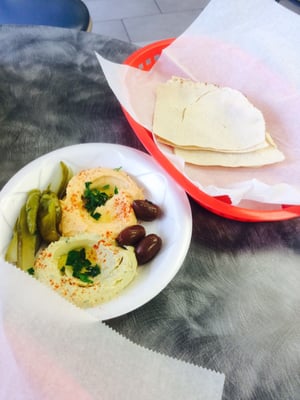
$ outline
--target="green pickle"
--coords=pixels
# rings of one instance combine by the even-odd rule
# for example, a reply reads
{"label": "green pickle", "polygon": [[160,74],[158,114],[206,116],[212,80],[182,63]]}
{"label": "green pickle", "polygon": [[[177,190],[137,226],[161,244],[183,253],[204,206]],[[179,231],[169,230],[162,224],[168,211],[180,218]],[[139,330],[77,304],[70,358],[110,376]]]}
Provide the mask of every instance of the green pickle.
{"label": "green pickle", "polygon": [[61,209],[58,197],[54,192],[50,191],[44,191],[41,196],[38,213],[38,219],[37,219],[39,231],[43,240],[48,243],[58,240],[60,238],[60,234],[58,228],[61,218]]}
{"label": "green pickle", "polygon": [[57,196],[60,200],[61,199],[65,196],[66,192],[66,189],[69,181],[72,177],[73,174],[71,170],[64,162],[60,162],[60,165],[62,177],[59,187],[57,191]]}
{"label": "green pickle", "polygon": [[40,190],[36,189],[32,189],[28,194],[25,207],[26,209],[27,219],[28,229],[31,234],[33,234],[37,232],[37,215],[39,207],[40,200],[41,194]]}
{"label": "green pickle", "polygon": [[17,223],[17,266],[23,270],[27,271],[29,269],[34,267],[35,256],[37,249],[39,245],[39,237],[37,233],[31,234],[29,231],[27,221],[26,204],[22,207]]}
{"label": "green pickle", "polygon": [[17,225],[17,221],[14,227],[13,234],[13,235],[11,240],[9,244],[5,255],[5,259],[6,261],[14,264],[17,265],[18,257],[18,242]]}
{"label": "green pickle", "polygon": [[53,177],[52,183],[50,185],[49,190],[57,194],[58,199],[62,199],[65,195],[66,194],[66,190],[69,180],[72,178],[73,174],[71,170],[65,163],[61,161],[59,165],[60,167],[59,173],[57,177]]}
{"label": "green pickle", "polygon": [[60,161],[60,172],[55,184],[54,179],[48,190],[42,191],[38,189],[33,189],[29,191],[26,200],[21,209],[13,230],[12,238],[7,248],[5,256],[6,261],[14,264],[23,270],[28,271],[33,271],[35,258],[36,253],[40,245],[42,240],[47,243],[60,239],[59,226],[61,218],[61,211],[60,200],[65,194],[67,185],[73,174],[70,168],[64,163]]}

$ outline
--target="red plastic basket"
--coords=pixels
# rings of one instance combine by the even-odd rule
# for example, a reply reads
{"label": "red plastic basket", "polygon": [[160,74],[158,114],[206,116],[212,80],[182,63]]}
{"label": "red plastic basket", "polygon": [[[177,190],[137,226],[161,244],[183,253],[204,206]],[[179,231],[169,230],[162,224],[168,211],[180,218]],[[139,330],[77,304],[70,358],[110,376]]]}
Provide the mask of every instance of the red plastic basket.
{"label": "red plastic basket", "polygon": [[[239,207],[231,205],[228,196],[214,197],[208,195],[202,191],[178,170],[158,148],[153,140],[152,133],[140,125],[123,109],[125,115],[134,132],[146,149],[156,160],[192,198],[202,206],[214,213],[227,218],[248,222],[277,221],[295,218],[300,216],[300,206],[286,206],[282,205],[281,209],[269,210],[257,210]],[[130,55],[123,63],[144,70],[150,70],[159,58],[161,53],[174,39],[165,39],[148,45],[139,49]]]}

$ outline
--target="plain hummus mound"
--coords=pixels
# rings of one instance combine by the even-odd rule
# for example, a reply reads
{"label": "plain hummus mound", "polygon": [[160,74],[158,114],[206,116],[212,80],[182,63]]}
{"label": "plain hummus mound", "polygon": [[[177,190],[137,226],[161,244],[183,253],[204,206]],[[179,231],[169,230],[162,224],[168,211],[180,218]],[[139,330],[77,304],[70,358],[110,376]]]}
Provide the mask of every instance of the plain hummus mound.
{"label": "plain hummus mound", "polygon": [[[65,298],[79,307],[84,308],[93,307],[109,300],[121,291],[136,277],[137,263],[133,247],[129,247],[123,248],[115,246],[112,242],[106,242],[97,235],[93,234],[82,234],[71,238],[63,237],[58,241],[52,243],[46,248],[39,253],[35,263],[35,275],[39,281],[49,286]],[[72,266],[66,265],[67,257],[70,251],[75,250],[79,251],[84,249],[87,259],[94,265],[99,266],[99,271],[86,281],[74,276]]]}
{"label": "plain hummus mound", "polygon": [[[69,181],[66,192],[66,197],[61,201],[62,215],[60,229],[63,236],[73,236],[79,233],[87,232],[96,233],[104,237],[115,238],[121,230],[128,226],[136,224],[137,220],[132,207],[133,200],[140,199],[144,199],[144,195],[142,191],[127,173],[118,169],[99,168],[101,167],[81,171]],[[95,219],[85,207],[83,197],[87,183],[90,183],[90,188],[109,193],[109,199],[102,205],[96,208],[95,213],[101,214],[99,218]]]}

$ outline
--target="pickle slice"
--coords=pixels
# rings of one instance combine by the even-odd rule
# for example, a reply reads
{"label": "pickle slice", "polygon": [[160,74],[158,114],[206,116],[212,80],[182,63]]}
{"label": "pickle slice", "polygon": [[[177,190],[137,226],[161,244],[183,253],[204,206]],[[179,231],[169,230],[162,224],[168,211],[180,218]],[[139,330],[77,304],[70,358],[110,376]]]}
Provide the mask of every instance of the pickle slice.
{"label": "pickle slice", "polygon": [[37,232],[37,216],[39,207],[41,192],[37,189],[32,189],[28,194],[28,195],[25,206],[26,210],[27,217],[27,221],[28,229],[31,234],[33,234]]}
{"label": "pickle slice", "polygon": [[5,255],[5,259],[6,261],[14,264],[17,265],[18,257],[18,242],[17,225],[17,221],[14,227],[13,234],[13,235],[11,240],[9,244]]}
{"label": "pickle slice", "polygon": [[62,161],[59,163],[60,170],[53,178],[49,188],[51,191],[57,194],[58,199],[62,199],[65,196],[66,192],[66,188],[70,179],[72,178],[73,174],[71,169]]}
{"label": "pickle slice", "polygon": [[58,240],[60,238],[60,234],[58,230],[58,226],[61,218],[61,209],[58,197],[54,192],[48,191],[44,191],[41,196],[38,213],[38,219],[37,217],[38,227],[39,231],[43,240],[49,243],[50,242]]}
{"label": "pickle slice", "polygon": [[29,269],[34,267],[35,255],[37,249],[39,244],[39,238],[37,234],[31,234],[28,229],[27,221],[26,204],[21,209],[19,217],[17,223],[17,266],[23,270],[27,271]]}

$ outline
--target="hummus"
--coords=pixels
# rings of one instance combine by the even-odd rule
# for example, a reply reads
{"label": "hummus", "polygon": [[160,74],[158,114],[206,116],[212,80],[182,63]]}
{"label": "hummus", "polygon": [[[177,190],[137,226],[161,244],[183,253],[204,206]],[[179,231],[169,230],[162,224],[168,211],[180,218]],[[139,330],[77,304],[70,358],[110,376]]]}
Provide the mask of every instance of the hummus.
{"label": "hummus", "polygon": [[[70,180],[66,190],[66,197],[61,201],[62,215],[60,226],[62,236],[73,236],[82,232],[96,233],[104,237],[108,237],[114,239],[125,227],[136,224],[137,220],[132,207],[133,200],[140,199],[144,199],[143,192],[131,178],[124,171],[104,168],[94,168],[82,171]],[[98,205],[91,210],[86,206],[89,199],[92,204],[97,195],[107,197],[102,205]],[[97,192],[94,198],[88,198],[91,191]]]}
{"label": "hummus", "polygon": [[[107,301],[118,294],[122,290],[136,277],[137,263],[133,247],[117,247],[113,241],[105,241],[97,235],[84,233],[73,237],[63,237],[59,240],[51,243],[48,247],[42,250],[38,255],[35,262],[35,275],[38,280],[49,286],[61,295],[76,305],[82,308],[92,307]],[[80,258],[80,269],[76,268],[76,258],[80,254],[84,254],[84,264]],[[73,253],[73,257],[69,256]]]}

